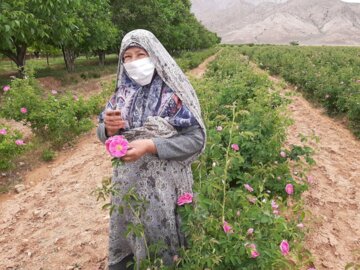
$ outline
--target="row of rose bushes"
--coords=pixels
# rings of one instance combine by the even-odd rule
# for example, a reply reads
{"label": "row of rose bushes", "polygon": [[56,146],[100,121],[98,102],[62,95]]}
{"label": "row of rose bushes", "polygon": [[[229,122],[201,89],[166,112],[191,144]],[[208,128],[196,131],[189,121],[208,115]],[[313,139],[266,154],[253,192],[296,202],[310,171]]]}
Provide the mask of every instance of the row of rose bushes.
{"label": "row of rose bushes", "polygon": [[215,46],[208,49],[196,51],[192,51],[182,52],[180,56],[176,59],[177,64],[184,70],[188,70],[196,67],[201,64],[204,60],[205,59],[215,54],[220,48],[219,46]]}
{"label": "row of rose bushes", "polygon": [[225,48],[209,68],[205,79],[193,82],[199,94],[204,118],[207,127],[208,137],[206,150],[193,168],[195,182],[193,198],[185,198],[185,204],[181,200],[179,209],[183,222],[183,228],[188,238],[188,248],[174,258],[179,269],[242,269],[246,270],[275,269],[314,269],[311,260],[311,255],[303,248],[303,239],[306,229],[303,224],[305,214],[301,206],[300,194],[308,187],[308,176],[304,173],[307,166],[313,162],[310,148],[294,145],[284,148],[286,130],[291,121],[283,115],[288,101],[284,99],[275,91],[269,91],[273,86],[266,76],[255,74],[247,64],[238,48]]}
{"label": "row of rose bushes", "polygon": [[[42,141],[50,142],[52,148],[59,149],[66,143],[70,142],[77,136],[93,127],[92,116],[98,114],[102,109],[114,88],[113,82],[109,82],[104,88],[102,93],[85,99],[70,92],[55,90],[57,89],[49,90],[42,89],[30,73],[26,79],[14,79],[10,84],[1,87],[0,100],[0,118],[15,119],[13,120],[20,121],[29,126],[34,134]],[[7,170],[14,166],[13,160],[17,158],[29,145],[27,141],[21,147],[13,143],[23,136],[16,131],[16,135],[9,135],[15,133],[10,126],[0,126],[0,130],[6,134],[0,134],[0,170]],[[195,52],[184,52],[176,59],[183,69],[187,70],[201,63],[204,59],[218,51],[219,48],[215,47]]]}
{"label": "row of rose bushes", "polygon": [[273,74],[279,74],[287,81],[295,85],[305,93],[310,98],[323,105],[331,115],[344,114],[348,117],[350,127],[359,138],[360,136],[360,47],[306,47],[284,46],[241,46],[241,51],[248,56],[262,68],[268,70]]}

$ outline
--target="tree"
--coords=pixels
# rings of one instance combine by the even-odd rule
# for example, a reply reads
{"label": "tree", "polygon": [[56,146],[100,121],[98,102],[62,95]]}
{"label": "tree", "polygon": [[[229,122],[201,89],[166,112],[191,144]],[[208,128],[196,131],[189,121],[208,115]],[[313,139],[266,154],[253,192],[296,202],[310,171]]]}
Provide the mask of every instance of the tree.
{"label": "tree", "polygon": [[32,11],[34,7],[30,0],[2,0],[0,3],[0,52],[10,58],[17,65],[21,78],[24,74],[25,59],[27,48],[30,46],[37,40],[42,39],[47,37],[47,27],[42,22],[41,18],[35,16]]}
{"label": "tree", "polygon": [[192,3],[188,0],[138,0],[135,5],[132,0],[110,0],[113,12],[113,19],[114,23],[126,32],[139,28],[147,29],[154,33],[168,50],[172,51],[203,48],[208,47],[221,41],[215,34],[210,32],[203,26],[197,20],[190,10]]}
{"label": "tree", "polygon": [[114,25],[111,20],[111,16],[112,17],[109,3],[106,1],[96,1],[92,0],[94,1],[89,2],[85,9],[82,9],[80,16],[84,19],[85,24],[88,28],[88,34],[85,38],[82,47],[85,52],[91,52],[99,57],[99,65],[103,67],[105,60],[105,55],[106,51],[119,45],[119,30]]}

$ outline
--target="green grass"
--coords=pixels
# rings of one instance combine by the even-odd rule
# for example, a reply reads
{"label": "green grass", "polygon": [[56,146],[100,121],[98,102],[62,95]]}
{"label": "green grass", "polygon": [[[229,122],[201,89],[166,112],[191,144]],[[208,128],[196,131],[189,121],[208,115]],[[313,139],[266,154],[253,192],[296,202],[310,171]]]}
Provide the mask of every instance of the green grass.
{"label": "green grass", "polygon": [[[118,61],[116,54],[106,55],[105,66],[101,67],[98,64],[98,57],[89,57],[81,56],[76,59],[75,64],[75,72],[71,73],[67,72],[64,61],[62,56],[54,57],[49,58],[49,65],[47,65],[46,58],[34,59],[27,60],[26,66],[34,69],[36,78],[41,78],[50,76],[58,80],[60,80],[63,86],[71,85],[90,78],[98,78],[105,75],[116,73]],[[5,60],[0,61],[0,86],[6,85],[10,83],[10,75],[16,75],[17,71],[16,65],[11,61],[3,59]]]}

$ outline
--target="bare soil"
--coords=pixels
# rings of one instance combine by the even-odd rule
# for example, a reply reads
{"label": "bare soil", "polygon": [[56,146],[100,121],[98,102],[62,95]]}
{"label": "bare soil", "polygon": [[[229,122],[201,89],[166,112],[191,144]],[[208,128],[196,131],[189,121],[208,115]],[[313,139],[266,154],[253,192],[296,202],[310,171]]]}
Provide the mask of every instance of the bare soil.
{"label": "bare soil", "polygon": [[316,164],[312,169],[309,175],[314,178],[310,188],[303,196],[306,208],[311,214],[306,224],[309,229],[306,245],[313,255],[316,263],[316,269],[332,269],[336,270],[345,269],[346,264],[352,262],[360,264],[360,146],[360,142],[343,124],[328,117],[322,109],[312,107],[302,96],[298,95],[293,97],[293,103],[289,106],[295,123],[288,131],[288,143],[299,144],[299,133],[311,136],[313,134],[320,138],[314,157]]}
{"label": "bare soil", "polygon": [[[67,269],[106,269],[108,224],[108,212],[100,210],[104,202],[97,202],[95,196],[90,194],[103,180],[111,175],[111,167],[110,160],[103,145],[96,139],[95,129],[82,137],[74,147],[62,151],[56,160],[51,163],[44,164],[24,175],[25,190],[17,194],[9,194],[0,196],[0,269],[12,270],[19,269]],[[309,230],[306,245],[314,256],[316,269],[344,269],[346,263],[359,261],[360,245],[360,213],[359,209],[360,161],[360,142],[341,124],[326,116],[322,110],[313,107],[299,95],[295,95],[289,109],[295,122],[289,129],[288,143],[299,144],[298,133],[309,135],[316,134],[320,139],[315,156],[317,164],[310,173],[314,179],[309,191],[304,194],[305,207],[311,214],[305,224]],[[193,70],[192,75],[196,77],[204,73],[206,66]]]}

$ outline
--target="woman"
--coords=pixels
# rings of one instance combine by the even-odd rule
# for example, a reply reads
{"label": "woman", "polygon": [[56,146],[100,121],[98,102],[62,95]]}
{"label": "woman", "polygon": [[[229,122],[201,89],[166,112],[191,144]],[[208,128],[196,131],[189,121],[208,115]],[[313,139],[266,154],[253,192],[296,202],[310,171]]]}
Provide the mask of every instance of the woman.
{"label": "woman", "polygon": [[130,32],[123,38],[120,50],[116,92],[108,103],[105,110],[101,115],[97,132],[99,139],[103,142],[110,136],[121,134],[130,142],[127,154],[122,158],[124,165],[114,168],[112,181],[119,189],[119,193],[112,197],[112,204],[123,206],[123,214],[116,211],[112,213],[110,221],[109,252],[109,270],[126,269],[126,263],[135,257],[138,264],[147,255],[147,247],[143,239],[137,238],[133,234],[125,235],[128,225],[140,222],[122,198],[132,187],[140,197],[147,201],[145,212],[141,214],[140,218],[143,225],[147,244],[161,243],[165,245],[165,249],[161,251],[160,256],[167,265],[172,264],[172,259],[178,248],[184,245],[184,238],[179,228],[179,218],[176,212],[176,202],[178,197],[186,192],[192,192],[193,180],[190,165],[205,148],[205,129],[198,100],[194,90],[187,78],[163,46],[151,32],[144,30],[135,30]]}

